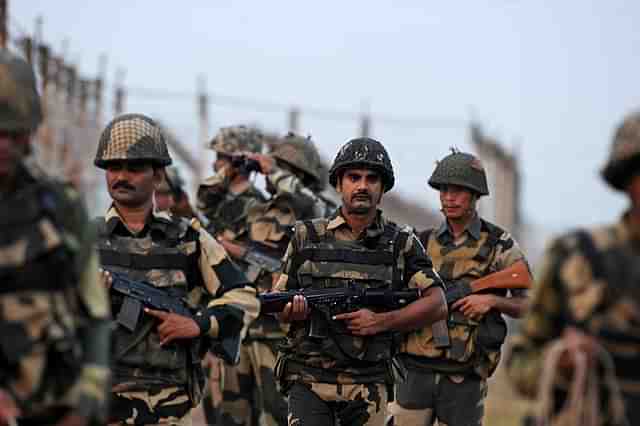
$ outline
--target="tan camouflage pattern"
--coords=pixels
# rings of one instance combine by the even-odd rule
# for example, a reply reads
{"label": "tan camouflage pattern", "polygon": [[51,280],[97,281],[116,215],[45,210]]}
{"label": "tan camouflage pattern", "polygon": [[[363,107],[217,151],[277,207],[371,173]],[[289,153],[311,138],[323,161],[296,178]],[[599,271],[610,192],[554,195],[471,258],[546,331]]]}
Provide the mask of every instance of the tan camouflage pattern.
{"label": "tan camouflage pattern", "polygon": [[631,164],[637,159],[640,154],[640,112],[633,112],[625,118],[616,131],[611,145],[609,157],[602,171],[603,178],[615,189],[623,190],[629,178],[637,169],[637,164]]}
{"label": "tan camouflage pattern", "polygon": [[372,383],[366,384],[347,384],[309,383],[308,392],[299,396],[295,389],[291,391],[296,399],[286,421],[288,426],[322,425],[383,426],[386,420],[387,412],[387,394],[385,385]]}
{"label": "tan camouflage pattern", "polygon": [[230,183],[229,168],[224,167],[212,176],[205,179],[198,189],[198,208],[210,222],[209,229],[215,236],[220,236],[229,240],[236,240],[243,241],[247,239],[247,220],[251,209],[255,206],[266,201],[260,190],[250,182],[245,190],[237,193],[233,192],[229,189]]}
{"label": "tan camouflage pattern", "polygon": [[[521,260],[526,260],[524,254],[515,240],[508,232],[502,231],[499,239],[503,244],[497,244],[495,250],[484,260],[474,259],[489,237],[487,230],[481,227],[480,220],[478,216],[458,240],[452,241],[451,234],[448,230],[446,223],[431,232],[428,241],[422,241],[435,269],[445,282],[456,280],[474,280],[486,274],[504,269]],[[402,346],[401,352],[423,357],[426,364],[431,360],[445,360],[457,363],[473,363],[475,372],[484,378],[489,377],[496,368],[500,358],[500,350],[482,350],[482,356],[476,356],[478,348],[476,344],[479,322],[466,317],[459,311],[449,312],[448,324],[451,347],[444,349],[435,347],[431,326],[422,329],[409,334]],[[471,235],[476,233],[477,239]]]}
{"label": "tan camouflage pattern", "polygon": [[303,172],[315,181],[320,181],[322,180],[319,174],[321,161],[319,153],[314,143],[310,137],[303,138],[290,132],[280,141],[272,146],[270,154],[275,158],[284,162]]}
{"label": "tan camouflage pattern", "polygon": [[[204,287],[195,287],[188,294],[187,298],[194,307],[203,306],[211,308],[228,304],[243,311],[243,327],[240,335],[245,336],[248,325],[257,317],[259,307],[254,288],[247,286],[224,291],[221,296],[214,298],[210,296],[218,294],[222,284],[215,271],[216,266],[229,259],[221,245],[194,220],[190,223],[184,220],[172,221],[170,216],[163,212],[153,212],[149,219],[147,226],[158,230],[170,224],[180,227],[179,239],[175,250],[186,255],[194,253],[197,248],[196,242],[185,239],[187,229],[191,227],[197,232],[200,249],[198,260],[198,267],[203,280]],[[185,359],[173,344],[162,350],[159,346],[159,337],[155,328],[151,327],[147,337],[134,345],[115,365],[114,389],[118,392],[156,392],[167,387],[166,383],[189,383],[196,388],[191,397],[193,407],[199,403],[202,390],[192,380],[187,369],[180,366]],[[147,234],[136,237],[126,237],[119,234],[111,234],[100,242],[100,247],[123,252],[142,254],[160,253],[160,245]],[[187,288],[186,276],[182,270],[162,269],[126,270],[127,275],[135,279],[143,279],[160,288]],[[125,226],[116,208],[112,206],[108,211],[104,219],[107,226]],[[216,318],[212,315],[209,336],[216,338],[220,330]],[[125,347],[130,343],[124,335],[122,344],[118,343],[118,333],[116,329],[115,349]],[[164,371],[162,378],[154,381],[147,371]],[[140,327],[145,327],[146,322],[155,320],[143,315]],[[117,271],[124,269],[115,266],[111,268]],[[159,238],[157,231],[154,238]]]}
{"label": "tan camouflage pattern", "polygon": [[[330,357],[309,338],[305,330],[306,321],[291,327],[287,339],[287,350],[279,354],[279,362],[283,363],[281,377],[286,383],[300,381],[306,383],[318,382],[347,384],[358,383],[384,383],[389,376],[385,359],[368,367],[356,366],[346,360],[340,360]],[[397,264],[403,278],[405,286],[427,288],[436,282],[427,260],[417,239],[410,230],[404,229],[409,235],[403,248],[398,251]],[[295,234],[286,252],[284,270],[275,286],[275,291],[285,291],[301,288],[299,281],[302,271],[314,273],[306,268],[312,267],[309,261],[305,261],[297,272],[292,270],[298,251],[311,244],[305,226],[298,224],[295,228]],[[316,227],[317,232],[326,232],[330,240],[349,243],[355,247],[364,248],[362,236],[354,234],[340,213],[336,213],[327,223],[326,230]],[[374,278],[379,281],[391,279],[387,271],[382,271],[385,276],[379,276],[380,271],[367,265],[344,264],[343,271],[336,269],[335,278],[346,278],[355,277]],[[380,235],[388,222],[379,211],[376,221],[365,231],[372,235]],[[353,336],[350,342],[355,352],[364,345],[366,339]],[[374,273],[375,277],[367,274]]]}
{"label": "tan camouflage pattern", "polygon": [[452,150],[452,153],[448,155],[438,162],[428,182],[430,186],[437,190],[443,185],[458,185],[471,190],[477,193],[481,196],[485,195],[489,195],[486,173],[484,168],[480,160],[472,154]]}
{"label": "tan camouflage pattern", "polygon": [[[606,268],[604,277],[596,277],[594,271],[597,267],[574,233],[563,236],[551,242],[547,249],[536,280],[529,313],[524,319],[518,335],[514,336],[511,354],[506,363],[509,376],[519,391],[528,396],[535,397],[542,374],[543,354],[546,348],[561,336],[566,327],[573,326],[598,339],[614,360],[618,384],[626,401],[629,424],[639,424],[640,377],[636,374],[640,351],[640,297],[638,291],[638,243],[640,239],[640,230],[633,227],[627,217],[623,217],[618,223],[586,230],[595,246],[596,254]],[[600,409],[607,425],[611,425],[616,414],[610,405]],[[557,377],[556,387],[567,389],[562,377]],[[603,329],[619,338],[604,337],[600,334]]]}
{"label": "tan camouflage pattern", "polygon": [[31,66],[25,61],[7,50],[3,49],[0,52],[0,129],[13,132],[34,132],[42,120],[42,112],[39,95],[36,88],[36,80]]}
{"label": "tan camouflage pattern", "polygon": [[236,153],[243,152],[261,153],[265,137],[260,130],[242,125],[221,128],[217,135],[209,142],[209,148],[217,152],[229,155]]}
{"label": "tan camouflage pattern", "polygon": [[287,404],[285,397],[278,391],[273,371],[276,360],[276,341],[256,340],[246,341],[241,348],[240,363],[232,368],[225,366],[222,380],[224,392],[220,407],[220,418],[216,418],[218,424],[222,426],[237,426],[257,424],[263,426],[281,426],[286,424]]}
{"label": "tan camouflage pattern", "polygon": [[[95,401],[101,405],[106,404],[106,389],[110,374],[107,365],[97,365],[94,360],[84,361],[71,353],[97,349],[89,346],[89,341],[80,339],[77,333],[82,329],[93,325],[95,320],[106,321],[110,316],[107,294],[98,276],[96,253],[92,249],[92,235],[84,206],[78,193],[69,186],[47,180],[47,185],[60,199],[53,205],[64,217],[64,223],[54,223],[52,217],[42,216],[27,228],[9,230],[0,228],[0,269],[32,268],[43,258],[58,250],[67,250],[74,254],[74,264],[69,260],[61,267],[74,270],[77,280],[67,289],[25,289],[18,292],[1,292],[0,297],[0,321],[4,327],[9,324],[22,325],[26,334],[17,339],[25,339],[32,345],[10,373],[14,376],[1,385],[23,404],[23,416],[35,416],[54,407],[66,407],[77,408],[81,401]],[[2,202],[10,209],[14,200],[13,195],[22,194],[23,198],[36,195],[25,190],[47,179],[39,170],[32,170],[21,164],[16,177],[16,192],[2,197]],[[50,357],[54,352],[69,357],[67,361]],[[50,270],[51,277],[62,275],[62,271]],[[46,368],[52,368],[56,372],[45,375]],[[18,232],[17,239],[11,239]]]}
{"label": "tan camouflage pattern", "polygon": [[123,415],[121,420],[115,421],[110,421],[109,426],[142,425],[152,426],[157,425],[188,426],[192,426],[192,411],[190,405],[189,397],[182,389],[175,387],[169,387],[156,392],[140,391],[142,392],[118,392],[114,394],[113,409],[119,414],[120,407],[133,407],[128,415]]}
{"label": "tan camouflage pattern", "polygon": [[109,161],[120,160],[141,160],[152,161],[161,166],[169,165],[172,161],[167,148],[165,136],[161,128],[155,121],[141,114],[124,114],[113,119],[105,128],[101,134],[94,162],[96,166],[104,168]]}

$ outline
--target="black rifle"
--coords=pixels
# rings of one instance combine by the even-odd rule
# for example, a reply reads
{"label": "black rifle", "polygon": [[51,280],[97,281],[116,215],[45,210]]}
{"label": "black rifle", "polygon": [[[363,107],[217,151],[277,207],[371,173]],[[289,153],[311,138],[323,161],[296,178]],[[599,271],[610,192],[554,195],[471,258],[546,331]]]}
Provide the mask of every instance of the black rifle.
{"label": "black rifle", "polygon": [[397,291],[386,289],[368,288],[352,283],[344,287],[319,289],[307,289],[282,292],[275,292],[260,294],[259,298],[261,303],[261,313],[277,313],[282,311],[287,303],[292,302],[295,295],[301,295],[305,297],[311,309],[309,337],[327,338],[326,322],[318,321],[323,312],[333,315],[340,313],[349,312],[365,307],[380,308],[384,310],[395,310],[407,305],[418,299],[423,295],[421,289],[412,289]]}
{"label": "black rifle", "polygon": [[252,241],[248,244],[242,244],[227,240],[222,240],[221,243],[230,255],[235,258],[246,262],[270,273],[279,272],[282,268],[283,264],[277,253],[277,249],[272,248],[258,242]]}
{"label": "black rifle", "polygon": [[[124,296],[124,301],[121,309],[117,315],[116,322],[130,331],[134,331],[138,323],[143,305],[156,310],[164,311],[195,319],[197,311],[189,306],[185,299],[169,292],[158,288],[147,282],[133,280],[124,274],[105,269],[112,277],[111,290]],[[239,343],[240,337],[237,333],[232,336],[224,337],[217,341],[210,341],[209,336],[200,336],[201,343],[205,348],[209,348],[229,364],[236,364],[239,359]]]}

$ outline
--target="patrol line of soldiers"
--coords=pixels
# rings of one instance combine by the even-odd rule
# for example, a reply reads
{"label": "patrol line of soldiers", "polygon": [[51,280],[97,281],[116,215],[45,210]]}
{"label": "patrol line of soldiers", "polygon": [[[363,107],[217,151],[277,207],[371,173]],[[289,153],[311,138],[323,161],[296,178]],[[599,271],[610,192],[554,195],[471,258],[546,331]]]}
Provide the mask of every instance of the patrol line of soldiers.
{"label": "patrol line of soldiers", "polygon": [[[0,294],[0,424],[191,424],[192,409],[209,393],[204,405],[210,424],[369,425],[462,425],[481,424],[488,377],[495,371],[507,331],[502,314],[519,318],[526,310],[526,294],[515,290],[494,290],[449,303],[449,289],[527,260],[509,233],[477,216],[477,199],[489,193],[483,166],[474,156],[455,151],[437,164],[428,184],[439,192],[444,220],[440,227],[417,234],[386,219],[378,207],[383,196],[396,183],[390,159],[382,143],[366,137],[350,140],[338,151],[327,180],[340,194],[342,206],[332,211],[320,193],[326,183],[314,145],[308,140],[290,134],[263,155],[264,136],[247,127],[224,128],[211,143],[217,154],[215,174],[200,186],[197,199],[211,233],[197,220],[185,220],[193,211],[172,215],[157,208],[174,210],[184,197],[159,126],[143,114],[125,114],[109,122],[99,141],[94,165],[104,169],[112,206],[91,226],[75,191],[49,178],[27,162],[29,140],[42,118],[33,74],[26,62],[0,51],[0,274],[3,290]],[[543,344],[560,337],[569,343],[561,365],[571,368],[582,353],[595,363],[603,345],[619,369],[616,387],[604,378],[599,424],[624,424],[626,414],[632,425],[637,392],[632,367],[637,355],[637,293],[633,287],[639,206],[636,169],[640,155],[640,116],[632,116],[619,131],[604,176],[614,187],[628,191],[633,206],[618,227],[573,234],[552,245],[524,332],[507,366],[525,390],[535,387],[544,353]],[[422,288],[420,300],[393,311],[364,309],[340,314],[309,305],[304,296],[296,296],[277,318],[259,314],[256,292],[355,285],[380,289]],[[133,331],[112,324],[110,317],[131,309],[123,296],[104,290],[113,284],[110,272],[98,273],[98,261],[103,268],[147,282],[190,304],[195,315],[189,317],[146,308]],[[201,361],[209,350],[215,354],[218,340],[239,335],[240,364],[229,366],[210,356],[205,363],[210,375],[208,390]],[[284,261],[282,269],[275,272],[251,263],[242,253],[254,248]],[[269,198],[255,188],[248,176],[253,172],[265,174]],[[440,344],[436,326],[444,321],[450,342]],[[326,330],[326,339],[309,335],[311,325]],[[561,402],[563,377],[557,376]]]}

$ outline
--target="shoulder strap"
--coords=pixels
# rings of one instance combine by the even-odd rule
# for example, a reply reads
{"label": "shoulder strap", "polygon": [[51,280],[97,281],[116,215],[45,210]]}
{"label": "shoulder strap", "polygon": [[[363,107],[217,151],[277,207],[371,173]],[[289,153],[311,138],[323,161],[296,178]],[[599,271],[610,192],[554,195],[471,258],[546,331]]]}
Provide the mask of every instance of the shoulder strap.
{"label": "shoulder strap", "polygon": [[403,249],[407,241],[410,236],[410,234],[401,230],[397,229],[396,230],[393,246],[393,269],[392,276],[393,284],[394,288],[402,288],[403,274],[404,270],[398,267],[398,263],[397,260],[401,250]]}

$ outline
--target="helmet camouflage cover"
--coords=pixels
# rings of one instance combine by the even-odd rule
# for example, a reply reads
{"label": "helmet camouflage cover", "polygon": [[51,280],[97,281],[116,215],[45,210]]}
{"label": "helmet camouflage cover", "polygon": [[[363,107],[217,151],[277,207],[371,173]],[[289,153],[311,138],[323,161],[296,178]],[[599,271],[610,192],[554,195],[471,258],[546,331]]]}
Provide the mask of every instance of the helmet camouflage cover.
{"label": "helmet camouflage cover", "polygon": [[27,62],[6,50],[0,49],[0,129],[12,132],[34,132],[42,120],[42,112],[39,95],[36,88],[36,81],[34,73],[31,67]]}
{"label": "helmet camouflage cover", "polygon": [[329,180],[332,186],[336,187],[339,175],[347,168],[354,168],[361,166],[374,169],[380,173],[383,183],[385,192],[389,191],[394,185],[395,179],[392,165],[388,154],[382,143],[371,138],[364,137],[349,140],[339,151],[336,156],[329,172]]}
{"label": "helmet camouflage cover", "polygon": [[217,152],[230,155],[238,152],[247,151],[255,153],[262,152],[263,141],[264,135],[257,129],[241,125],[221,128],[217,135],[210,141],[209,148]]}
{"label": "helmet camouflage cover", "polygon": [[154,120],[141,114],[124,114],[113,119],[106,127],[102,133],[99,142],[94,164],[101,168],[105,168],[108,162],[116,160],[143,160],[150,161],[161,167],[169,165],[172,161],[170,157],[163,132]]}
{"label": "helmet camouflage cover", "polygon": [[606,182],[616,189],[623,190],[629,179],[636,171],[640,171],[640,112],[635,112],[626,117],[616,131],[611,147],[609,158],[602,171],[602,175]]}
{"label": "helmet camouflage cover", "polygon": [[309,137],[305,138],[301,137],[290,132],[282,139],[273,145],[272,150],[270,154],[275,158],[284,162],[303,172],[317,183],[321,181],[320,169],[321,161],[319,153],[314,143]]}
{"label": "helmet camouflage cover", "polygon": [[438,162],[435,169],[428,182],[430,186],[439,191],[441,185],[456,185],[464,187],[473,191],[481,196],[490,194],[489,192],[485,170],[480,160],[473,155],[453,150],[453,152]]}

